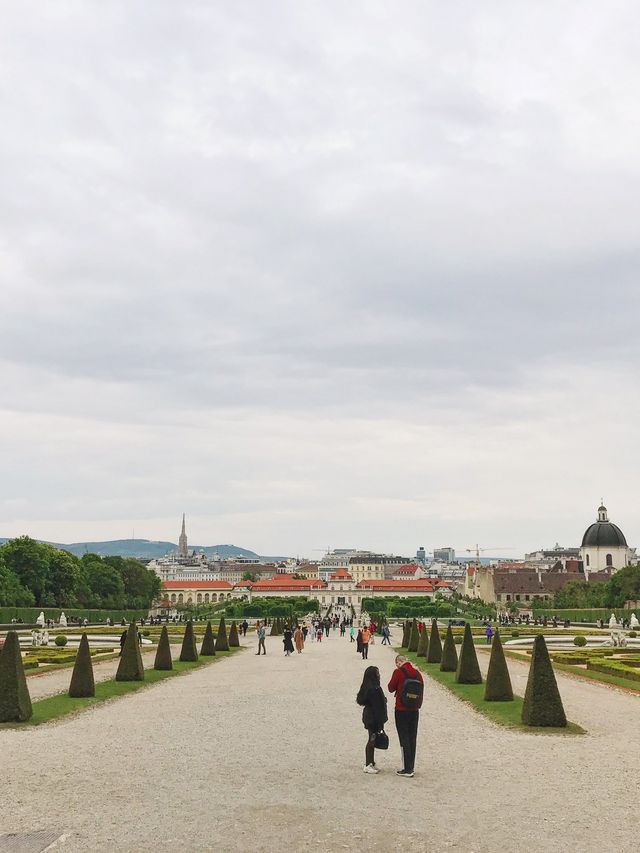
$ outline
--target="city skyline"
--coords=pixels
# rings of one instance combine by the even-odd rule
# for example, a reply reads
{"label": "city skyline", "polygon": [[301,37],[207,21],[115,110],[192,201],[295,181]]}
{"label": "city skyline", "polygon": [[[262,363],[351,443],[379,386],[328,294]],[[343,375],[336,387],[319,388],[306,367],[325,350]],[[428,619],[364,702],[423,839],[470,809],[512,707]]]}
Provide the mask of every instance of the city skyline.
{"label": "city skyline", "polygon": [[195,539],[226,540],[266,553],[309,553],[333,542],[401,552],[409,545],[510,546],[516,554],[556,542],[578,542],[602,495],[631,542],[640,542],[640,515],[636,507],[638,399],[635,390],[640,363],[637,221],[640,202],[640,128],[634,120],[640,73],[636,57],[635,6],[569,2],[542,12],[536,4],[407,3],[401,16],[391,4],[274,4],[267,19],[257,5],[182,4],[145,11],[116,0],[98,12],[93,5],[8,6],[0,35],[4,75],[0,268],[1,418],[0,534],[81,540],[125,537],[133,527],[150,538],[174,537],[174,520],[186,507]]}

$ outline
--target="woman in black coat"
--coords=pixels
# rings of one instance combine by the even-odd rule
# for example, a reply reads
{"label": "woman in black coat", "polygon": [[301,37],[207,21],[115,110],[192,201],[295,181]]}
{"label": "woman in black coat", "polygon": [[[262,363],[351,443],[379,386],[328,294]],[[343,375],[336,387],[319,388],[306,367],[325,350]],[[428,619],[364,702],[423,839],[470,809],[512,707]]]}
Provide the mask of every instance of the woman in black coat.
{"label": "woman in black coat", "polygon": [[357,703],[363,707],[362,720],[369,735],[365,749],[365,762],[364,773],[379,773],[375,765],[374,755],[376,738],[377,734],[382,731],[388,718],[387,711],[387,700],[380,686],[380,674],[378,668],[374,666],[368,666],[364,673],[362,684],[356,698]]}
{"label": "woman in black coat", "polygon": [[284,629],[283,636],[283,643],[285,655],[287,656],[294,651],[294,648],[292,640],[292,630],[288,627]]}

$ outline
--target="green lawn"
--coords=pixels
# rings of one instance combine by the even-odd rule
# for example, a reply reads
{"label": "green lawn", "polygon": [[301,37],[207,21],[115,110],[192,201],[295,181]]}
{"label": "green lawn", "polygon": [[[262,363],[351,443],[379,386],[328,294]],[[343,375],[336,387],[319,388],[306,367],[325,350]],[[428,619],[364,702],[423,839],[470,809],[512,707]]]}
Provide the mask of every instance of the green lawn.
{"label": "green lawn", "polygon": [[171,677],[187,674],[191,671],[217,662],[240,650],[235,648],[227,652],[218,652],[215,657],[200,658],[197,662],[187,662],[173,661],[173,671],[157,671],[153,669],[145,669],[145,680],[136,682],[119,682],[111,680],[96,684],[95,697],[85,698],[70,698],[65,692],[48,698],[33,702],[33,717],[25,723],[8,723],[0,724],[0,729],[11,728],[21,728],[40,725],[87,709],[109,700],[124,696]]}
{"label": "green lawn", "polygon": [[486,716],[497,724],[524,732],[538,734],[559,734],[564,735],[585,734],[584,729],[574,723],[568,722],[567,728],[536,728],[523,725],[521,721],[523,698],[515,695],[512,702],[484,702],[484,695],[485,687],[484,683],[475,685],[459,684],[455,681],[455,673],[441,672],[438,664],[432,664],[426,663],[424,658],[417,658],[415,653],[409,653],[404,650],[397,650],[403,654],[419,669],[434,681],[444,686],[460,699],[469,704],[478,712]]}
{"label": "green lawn", "polygon": [[[601,673],[594,671],[590,671],[578,666],[567,664],[562,664],[554,662],[553,667],[554,669],[586,680],[608,684],[616,687],[620,687],[630,692],[640,694],[640,687],[638,687],[638,682],[605,673]],[[504,648],[505,656],[523,663],[529,662],[519,654]]]}

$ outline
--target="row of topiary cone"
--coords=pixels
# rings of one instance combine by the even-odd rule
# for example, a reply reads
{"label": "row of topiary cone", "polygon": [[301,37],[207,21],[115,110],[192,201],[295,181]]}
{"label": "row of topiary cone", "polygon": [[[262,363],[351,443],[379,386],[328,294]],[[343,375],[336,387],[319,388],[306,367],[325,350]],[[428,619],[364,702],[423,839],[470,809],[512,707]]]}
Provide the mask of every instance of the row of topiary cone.
{"label": "row of topiary cone", "polygon": [[291,628],[292,624],[291,620],[278,617],[275,617],[272,622],[270,633],[270,636],[281,636],[285,628]]}
{"label": "row of topiary cone", "polygon": [[[23,722],[32,717],[32,707],[23,666],[18,633],[10,630],[7,635],[4,646],[0,654],[0,722]],[[95,684],[92,661],[87,635],[83,632],[72,674],[68,695],[73,698],[85,698],[95,696]],[[133,622],[128,629],[115,679],[117,681],[144,681],[144,669],[136,626]],[[211,623],[207,624],[200,652],[200,656],[213,656],[219,651],[228,651],[230,647],[240,646],[237,625],[233,621],[227,637],[225,622],[222,617],[215,639],[213,633]],[[155,670],[173,670],[173,665],[167,627],[163,625],[153,666]],[[192,662],[198,660],[198,656],[192,622],[188,620],[185,630],[179,660]]]}
{"label": "row of topiary cone", "polygon": [[[425,657],[427,663],[440,663],[440,671],[456,673],[455,682],[465,684],[482,684],[482,679],[470,625],[466,623],[459,659],[451,627],[448,625],[443,648],[436,620],[432,620],[430,635],[425,624],[420,632],[415,619],[404,624],[402,646],[419,657]],[[539,634],[534,641],[530,670],[523,704],[522,721],[525,725],[539,727],[565,727],[567,722],[562,702],[544,638]],[[512,701],[514,697],[508,669],[499,633],[497,630],[493,638],[484,696],[485,701]]]}

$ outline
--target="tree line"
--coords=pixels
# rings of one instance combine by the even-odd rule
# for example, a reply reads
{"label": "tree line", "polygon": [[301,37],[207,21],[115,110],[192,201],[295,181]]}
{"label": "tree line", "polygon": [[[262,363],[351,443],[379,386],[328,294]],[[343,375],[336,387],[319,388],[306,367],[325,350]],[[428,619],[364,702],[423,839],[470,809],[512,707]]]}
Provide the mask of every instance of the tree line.
{"label": "tree line", "polygon": [[161,583],[157,575],[136,559],[113,556],[104,557],[88,552],[80,558],[46,543],[39,542],[23,535],[0,546],[0,606],[28,607],[33,606],[101,609],[147,608],[160,593]]}
{"label": "tree line", "polygon": [[[554,608],[563,609],[622,608],[628,600],[634,601],[640,599],[640,565],[631,565],[616,572],[605,582],[570,581],[555,593],[553,601]],[[548,603],[543,603],[536,602],[536,606],[540,608],[548,607]]]}

